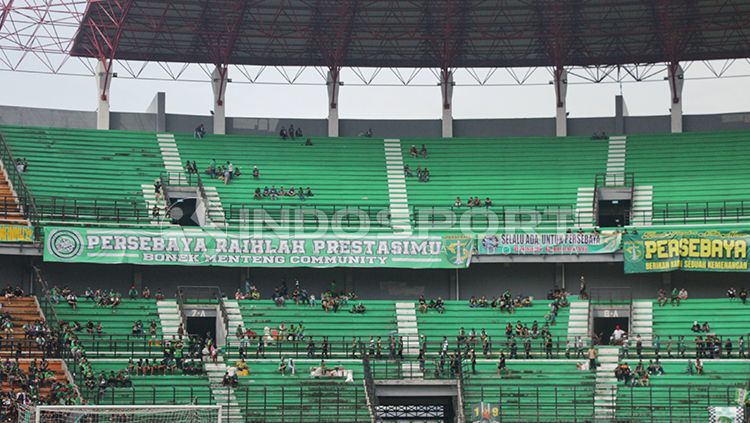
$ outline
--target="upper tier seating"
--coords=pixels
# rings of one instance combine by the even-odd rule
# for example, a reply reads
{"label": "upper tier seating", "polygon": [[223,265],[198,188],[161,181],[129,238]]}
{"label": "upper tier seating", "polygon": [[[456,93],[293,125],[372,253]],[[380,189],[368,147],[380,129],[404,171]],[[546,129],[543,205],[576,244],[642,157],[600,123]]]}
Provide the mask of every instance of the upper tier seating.
{"label": "upper tier seating", "polygon": [[[561,138],[504,138],[492,140],[480,139],[438,139],[434,140],[414,139],[402,139],[403,160],[415,173],[418,166],[430,170],[430,182],[420,182],[416,175],[406,179],[410,205],[418,210],[430,207],[451,208],[456,198],[460,197],[464,205],[462,211],[468,210],[465,205],[469,196],[481,198],[482,202],[488,197],[492,200],[494,211],[499,212],[500,206],[547,207],[559,208],[568,218],[573,220],[578,187],[594,187],[595,174],[605,172],[607,157],[607,141],[578,137]],[[420,149],[424,143],[428,151],[428,158],[412,158],[409,153],[412,144]]]}
{"label": "upper tier seating", "polygon": [[[51,222],[64,220],[66,224],[76,221],[90,224],[101,223],[113,224],[118,223],[149,224],[147,209],[141,184],[152,184],[164,170],[161,154],[154,134],[128,131],[105,131],[3,126],[0,131],[15,156],[27,159],[29,166],[23,177],[35,199],[38,211],[44,215],[43,221]],[[113,209],[113,201],[118,201],[119,212]]]}
{"label": "upper tier seating", "polygon": [[[736,208],[744,208],[744,222],[749,220],[748,203],[742,204],[735,200],[750,200],[750,186],[747,182],[750,172],[747,166],[738,166],[731,163],[746,163],[750,161],[749,134],[745,132],[717,132],[656,135],[641,135],[627,136],[626,171],[635,173],[636,186],[653,186],[654,224],[704,223],[704,210],[708,204],[711,208],[726,207],[728,211],[723,217],[719,212],[707,222],[736,222]],[[664,203],[670,203],[670,218],[663,218]]]}
{"label": "upper tier seating", "polygon": [[[707,360],[703,362],[705,372],[702,376],[686,374],[687,360],[662,360],[665,375],[650,377],[650,387],[625,387],[620,383],[617,395],[617,416],[631,422],[648,422],[659,421],[682,422],[709,421],[707,406],[735,406],[736,388],[746,387],[750,367],[750,362],[730,362],[719,360]],[[635,368],[636,361],[628,362],[631,368]]]}
{"label": "upper tier seating", "polygon": [[33,339],[26,339],[25,331],[23,326],[27,324],[33,324],[43,319],[38,308],[34,297],[18,297],[11,299],[0,297],[0,314],[9,313],[11,321],[13,325],[13,335],[3,334],[0,346],[0,357],[14,357],[18,343],[21,344],[22,357],[27,357],[32,358],[37,357],[41,358],[44,354],[44,350],[39,347]]}
{"label": "upper tier seating", "polygon": [[[253,209],[263,207],[269,215],[277,217],[279,207],[293,208],[301,206],[322,208],[330,218],[334,207],[339,210],[348,206],[356,208],[369,207],[376,211],[386,209],[389,202],[382,140],[365,138],[316,138],[312,140],[314,146],[304,146],[305,139],[283,140],[277,138],[238,136],[234,135],[218,136],[208,135],[201,140],[185,134],[175,134],[182,161],[195,161],[205,187],[215,187],[228,218],[239,219],[241,207]],[[253,200],[254,189],[273,186],[287,190],[310,187],[314,196],[303,201],[296,197],[279,197],[276,201],[269,198]],[[217,178],[213,179],[204,172],[215,158],[218,167],[229,161],[241,170],[241,176],[233,179],[227,184]],[[252,177],[253,166],[257,166],[260,173],[259,180]]]}

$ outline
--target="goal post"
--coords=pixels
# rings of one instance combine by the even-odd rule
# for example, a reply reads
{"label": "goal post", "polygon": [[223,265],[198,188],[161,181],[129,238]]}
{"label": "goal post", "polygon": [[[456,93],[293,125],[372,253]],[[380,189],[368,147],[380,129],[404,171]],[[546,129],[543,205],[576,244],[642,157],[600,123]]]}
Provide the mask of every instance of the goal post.
{"label": "goal post", "polygon": [[118,405],[93,405],[89,406],[37,406],[29,409],[21,420],[22,423],[183,423],[222,423],[222,409],[220,405]]}

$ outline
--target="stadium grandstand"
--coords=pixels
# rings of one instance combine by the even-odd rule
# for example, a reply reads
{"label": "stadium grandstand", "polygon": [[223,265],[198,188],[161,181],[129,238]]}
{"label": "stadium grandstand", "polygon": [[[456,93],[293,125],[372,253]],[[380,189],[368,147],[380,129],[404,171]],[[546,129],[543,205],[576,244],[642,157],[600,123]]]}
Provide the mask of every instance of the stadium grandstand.
{"label": "stadium grandstand", "polygon": [[[683,114],[683,87],[704,78],[690,76],[702,64],[724,79],[735,62],[750,62],[750,3],[741,0],[639,1],[330,1],[12,0],[0,2],[0,70],[6,75],[34,74],[38,81],[84,75],[97,90],[95,112],[0,104],[0,422],[232,423],[237,422],[750,422],[750,314],[748,274],[750,226],[750,113]],[[421,69],[435,77],[431,88],[440,91],[440,119],[339,119],[339,94],[348,88],[341,75],[357,75],[369,89],[381,69],[390,69],[406,90]],[[542,84],[554,93],[554,117],[454,119],[453,94],[468,74],[482,87],[501,69],[523,85],[536,68],[549,71]],[[227,117],[229,82],[261,85],[265,68],[277,70],[291,88],[307,68],[327,94],[326,119]],[[213,93],[209,116],[167,113],[165,92],[148,92],[154,103],[143,114],[110,110],[111,88],[125,78],[174,83],[189,69],[200,71]],[[629,116],[622,92],[614,98],[614,117],[571,117],[567,97],[569,84],[660,82],[669,94],[660,116]],[[747,97],[741,74],[731,76],[739,87],[730,95]],[[476,99],[484,105],[501,100],[484,94]],[[153,66],[170,76],[153,77]],[[48,102],[65,91],[61,83]]]}

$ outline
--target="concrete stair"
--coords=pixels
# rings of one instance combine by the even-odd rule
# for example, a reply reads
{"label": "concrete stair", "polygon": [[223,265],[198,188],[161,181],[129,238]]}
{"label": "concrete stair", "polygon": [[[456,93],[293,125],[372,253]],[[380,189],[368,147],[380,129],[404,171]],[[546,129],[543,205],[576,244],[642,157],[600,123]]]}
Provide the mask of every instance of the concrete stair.
{"label": "concrete stair", "polygon": [[573,340],[579,336],[583,339],[589,338],[589,301],[574,301],[570,303],[569,312],[569,318],[567,340]]}
{"label": "concrete stair", "polygon": [[172,299],[157,301],[157,307],[164,337],[168,337],[177,336],[179,325],[183,322],[177,306],[176,300]]}
{"label": "concrete stair", "polygon": [[617,381],[614,375],[614,370],[617,366],[619,362],[619,347],[598,347],[597,349],[600,365],[596,371],[596,381],[594,397],[594,416],[596,421],[612,421],[615,417],[617,393]]}
{"label": "concrete stair", "polygon": [[[414,356],[419,354],[419,337],[416,314],[415,304],[412,302],[399,302],[395,304],[398,333],[398,336],[403,337],[404,345],[404,354],[407,356]],[[424,375],[416,362],[405,361],[401,365],[404,378],[419,379],[423,379]]]}
{"label": "concrete stair", "polygon": [[222,406],[222,421],[231,423],[234,422],[245,422],[233,389],[234,388],[223,386],[222,382],[224,375],[227,371],[227,367],[221,355],[216,363],[206,362],[205,366],[211,386],[212,394],[212,398],[215,404]]}
{"label": "concrete stair", "polygon": [[204,186],[206,194],[209,203],[207,216],[209,221],[215,225],[223,227],[225,225],[226,221],[225,215],[222,203],[215,186]]}
{"label": "concrete stair", "polygon": [[412,235],[412,228],[406,186],[406,181],[403,168],[404,166],[400,139],[384,139],[384,145],[387,179],[390,204],[391,225],[394,232],[403,235]]}
{"label": "concrete stair", "polygon": [[651,226],[653,217],[653,186],[636,186],[633,195],[632,212],[631,225],[640,226]]}
{"label": "concrete stair", "polygon": [[653,344],[653,303],[650,301],[633,301],[630,334],[629,338],[632,349],[635,345],[636,336],[640,335],[643,347],[651,347]]}
{"label": "concrete stair", "polygon": [[575,227],[586,228],[593,228],[594,218],[594,187],[579,187],[577,191],[576,207],[575,211],[576,223]]}
{"label": "concrete stair", "polygon": [[614,136],[609,138],[608,158],[606,170],[606,185],[611,186],[619,186],[624,185],[625,179],[625,168],[626,152],[627,138],[624,136]]}

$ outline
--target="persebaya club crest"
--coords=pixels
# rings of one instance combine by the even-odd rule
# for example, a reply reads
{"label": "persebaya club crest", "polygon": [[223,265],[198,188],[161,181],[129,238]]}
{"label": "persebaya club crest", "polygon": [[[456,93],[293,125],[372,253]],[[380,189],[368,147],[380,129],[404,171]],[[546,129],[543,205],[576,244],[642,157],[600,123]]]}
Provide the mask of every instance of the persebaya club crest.
{"label": "persebaya club crest", "polygon": [[639,261],[643,259],[644,255],[644,250],[642,242],[634,241],[627,241],[623,243],[623,248],[624,254],[628,255],[629,261]]}
{"label": "persebaya club crest", "polygon": [[59,258],[68,260],[76,257],[80,255],[82,251],[83,241],[79,233],[73,231],[61,229],[63,230],[54,230],[49,236],[49,240],[47,243],[47,247],[50,253]]}
{"label": "persebaya club crest", "polygon": [[473,239],[466,237],[458,237],[454,238],[450,237],[444,237],[444,250],[447,260],[457,267],[465,267],[467,262],[470,260],[473,251]]}

